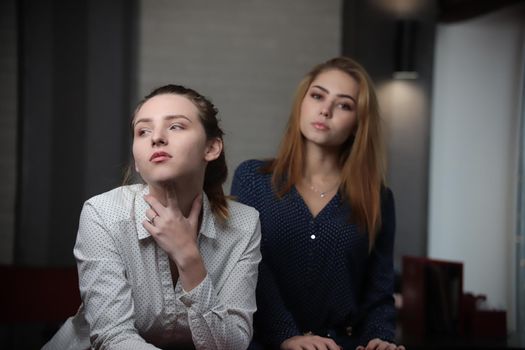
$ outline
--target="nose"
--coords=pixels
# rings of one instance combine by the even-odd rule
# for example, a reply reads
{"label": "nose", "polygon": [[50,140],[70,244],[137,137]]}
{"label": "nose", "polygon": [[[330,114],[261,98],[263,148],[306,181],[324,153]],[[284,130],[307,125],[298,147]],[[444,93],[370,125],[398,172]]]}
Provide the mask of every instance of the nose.
{"label": "nose", "polygon": [[320,111],[320,115],[325,118],[329,118],[331,115],[331,105],[327,103],[326,103],[322,105]]}
{"label": "nose", "polygon": [[167,143],[167,139],[164,134],[162,130],[155,130],[152,134],[152,139],[151,137],[152,145],[153,146],[159,146],[166,145]]}

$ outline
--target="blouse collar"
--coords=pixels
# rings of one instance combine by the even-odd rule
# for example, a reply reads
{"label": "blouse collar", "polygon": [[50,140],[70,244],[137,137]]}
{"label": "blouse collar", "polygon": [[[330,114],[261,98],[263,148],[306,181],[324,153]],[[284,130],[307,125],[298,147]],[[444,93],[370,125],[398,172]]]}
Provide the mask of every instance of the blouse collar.
{"label": "blouse collar", "polygon": [[[135,197],[134,213],[133,213],[138,239],[141,240],[151,236],[147,230],[143,227],[142,223],[146,218],[145,211],[149,208],[149,204],[144,200],[144,196],[150,192],[148,186],[144,185],[142,189],[137,194]],[[203,214],[202,221],[200,228],[200,234],[212,239],[215,239],[217,234],[217,223],[215,217],[211,211],[209,200],[205,192],[203,190],[202,197],[203,204],[202,207]]]}

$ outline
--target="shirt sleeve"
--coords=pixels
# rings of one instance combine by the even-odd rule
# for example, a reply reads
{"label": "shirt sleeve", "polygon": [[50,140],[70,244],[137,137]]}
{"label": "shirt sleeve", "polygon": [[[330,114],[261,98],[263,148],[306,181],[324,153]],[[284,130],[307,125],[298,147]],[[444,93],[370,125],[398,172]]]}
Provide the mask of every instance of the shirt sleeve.
{"label": "shirt sleeve", "polygon": [[[259,278],[257,284],[257,300],[258,310],[255,315],[255,320],[256,336],[258,340],[273,348],[278,348],[283,341],[291,337],[302,334],[299,329],[292,315],[286,307],[283,300],[273,274],[263,256],[262,260],[259,266]],[[259,210],[257,187],[255,184],[257,176],[262,176],[257,173],[255,161],[248,161],[241,164],[237,169],[233,178],[231,190],[231,194],[240,202],[254,207]]]}
{"label": "shirt sleeve", "polygon": [[255,291],[258,274],[258,265],[261,259],[260,248],[260,225],[257,221],[245,250],[231,272],[225,284],[218,293],[215,289],[208,274],[200,284],[189,292],[184,292],[180,299],[182,303],[188,307],[188,319],[195,348],[199,350],[210,349],[246,349],[252,337],[253,329],[253,314],[256,310]]}
{"label": "shirt sleeve", "polygon": [[378,338],[383,340],[393,342],[395,335],[395,309],[393,295],[394,289],[393,253],[395,230],[395,214],[393,194],[389,189],[384,189],[382,199],[382,227],[378,234],[372,251],[369,258],[369,265],[367,273],[368,278],[364,295],[364,306],[363,310],[364,320],[360,340],[361,345],[366,345],[371,339]]}
{"label": "shirt sleeve", "polygon": [[126,277],[126,271],[117,246],[114,241],[100,214],[92,204],[87,201],[82,210],[77,239],[74,250],[79,272],[79,287],[85,310],[85,316],[90,328],[90,341],[93,349],[124,349],[141,350],[158,349],[152,345],[145,342],[134,326],[134,307],[129,283]]}

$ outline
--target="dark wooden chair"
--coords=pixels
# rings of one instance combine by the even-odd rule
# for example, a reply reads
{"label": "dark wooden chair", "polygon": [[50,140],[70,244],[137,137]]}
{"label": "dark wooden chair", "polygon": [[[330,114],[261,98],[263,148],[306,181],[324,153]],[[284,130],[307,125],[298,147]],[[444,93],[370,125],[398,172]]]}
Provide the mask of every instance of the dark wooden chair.
{"label": "dark wooden chair", "polygon": [[2,286],[0,290],[0,323],[39,322],[60,322],[75,314],[81,303],[78,285],[78,280],[76,267],[34,267],[0,266],[0,279]]}
{"label": "dark wooden chair", "polygon": [[81,303],[78,285],[78,280],[76,267],[36,267],[0,266],[0,348],[19,349],[40,348],[58,329],[67,318],[75,314]]}

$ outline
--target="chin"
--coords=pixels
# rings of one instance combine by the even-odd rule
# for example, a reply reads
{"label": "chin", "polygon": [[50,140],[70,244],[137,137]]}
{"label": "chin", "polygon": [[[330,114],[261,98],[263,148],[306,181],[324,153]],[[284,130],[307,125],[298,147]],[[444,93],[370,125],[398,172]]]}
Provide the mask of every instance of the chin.
{"label": "chin", "polygon": [[158,175],[154,176],[151,176],[143,179],[148,184],[156,184],[161,185],[166,183],[173,182],[177,180],[177,176],[171,175]]}
{"label": "chin", "polygon": [[319,146],[328,146],[329,144],[329,140],[325,137],[319,137],[319,135],[315,135],[318,137],[307,137],[306,140],[311,143],[315,144]]}

